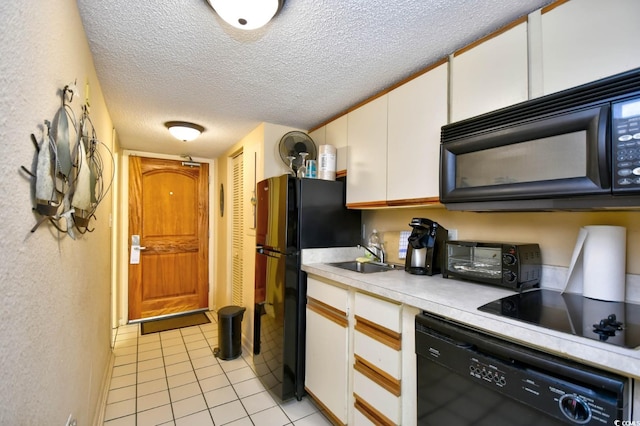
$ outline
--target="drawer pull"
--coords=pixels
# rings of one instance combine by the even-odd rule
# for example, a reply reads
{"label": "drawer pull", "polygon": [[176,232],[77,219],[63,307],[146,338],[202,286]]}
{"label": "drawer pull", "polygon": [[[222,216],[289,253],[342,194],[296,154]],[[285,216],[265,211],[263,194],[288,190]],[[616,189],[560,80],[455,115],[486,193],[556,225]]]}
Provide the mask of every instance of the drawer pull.
{"label": "drawer pull", "polygon": [[354,369],[362,374],[398,398],[401,394],[401,381],[395,378],[359,356],[355,355]]}
{"label": "drawer pull", "polygon": [[368,419],[377,426],[395,426],[396,424],[385,416],[364,400],[355,393],[354,394],[355,401],[353,406]]}
{"label": "drawer pull", "polygon": [[307,308],[321,316],[345,328],[349,327],[348,326],[348,321],[347,317],[345,313],[329,305],[311,297],[307,297]]}
{"label": "drawer pull", "polygon": [[356,319],[355,330],[359,331],[364,334],[398,351],[401,349],[401,333],[393,331],[356,315]]}

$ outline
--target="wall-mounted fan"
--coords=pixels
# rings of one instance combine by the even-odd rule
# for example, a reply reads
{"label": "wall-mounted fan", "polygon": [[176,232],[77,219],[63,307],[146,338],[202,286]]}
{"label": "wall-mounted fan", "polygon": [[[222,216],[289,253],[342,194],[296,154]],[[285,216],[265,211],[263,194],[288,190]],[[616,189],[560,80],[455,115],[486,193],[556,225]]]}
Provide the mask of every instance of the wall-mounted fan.
{"label": "wall-mounted fan", "polygon": [[[294,172],[302,165],[303,157],[307,160],[317,160],[317,148],[315,143],[309,135],[300,131],[292,131],[284,134],[279,143],[278,150],[281,158],[285,165],[292,168]],[[306,153],[309,155],[299,155],[302,153]]]}

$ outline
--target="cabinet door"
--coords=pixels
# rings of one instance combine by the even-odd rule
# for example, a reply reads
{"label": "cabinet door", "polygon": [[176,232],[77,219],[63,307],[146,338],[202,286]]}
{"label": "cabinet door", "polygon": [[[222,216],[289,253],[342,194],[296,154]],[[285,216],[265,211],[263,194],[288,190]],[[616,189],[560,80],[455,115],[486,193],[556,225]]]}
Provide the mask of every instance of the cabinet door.
{"label": "cabinet door", "polygon": [[527,23],[524,21],[505,31],[489,37],[479,44],[475,44],[454,54],[451,64],[452,77],[451,82],[452,95],[451,100],[451,121],[455,122],[517,103],[528,99]]}
{"label": "cabinet door", "polygon": [[336,172],[341,172],[347,170],[347,159],[348,131],[348,119],[346,114],[336,119],[326,125],[326,143],[335,146],[337,150],[336,167]]}
{"label": "cabinet door", "polygon": [[324,282],[308,276],[307,287],[306,329],[305,374],[305,389],[324,409],[328,410],[328,414],[337,423],[346,424],[348,408],[348,322],[347,318],[348,298],[348,290]]}
{"label": "cabinet door", "polygon": [[640,66],[640,51],[638,45],[640,38],[640,26],[637,21],[640,16],[640,2],[636,0],[617,0],[613,2],[598,0],[568,1],[550,10],[543,9],[542,20],[543,89],[545,94],[552,93],[635,68]]}
{"label": "cabinet door", "polygon": [[308,133],[317,146],[319,146],[327,143],[326,140],[326,126],[323,126],[313,131]]}
{"label": "cabinet door", "polygon": [[347,167],[348,171],[347,186],[347,204],[369,203],[385,205],[386,195],[387,160],[387,103],[388,95],[384,95],[364,105],[348,114],[348,150]]}
{"label": "cabinet door", "polygon": [[306,328],[305,387],[309,393],[343,424],[347,424],[348,395],[347,391],[348,367],[347,361],[348,353],[348,328],[333,321],[308,305],[306,310],[307,322]]}
{"label": "cabinet door", "polygon": [[439,156],[441,127],[447,123],[447,72],[448,64],[444,63],[395,89],[389,93],[388,106],[388,132],[387,155],[388,159],[387,180],[387,200],[395,201],[414,199],[439,198]]}

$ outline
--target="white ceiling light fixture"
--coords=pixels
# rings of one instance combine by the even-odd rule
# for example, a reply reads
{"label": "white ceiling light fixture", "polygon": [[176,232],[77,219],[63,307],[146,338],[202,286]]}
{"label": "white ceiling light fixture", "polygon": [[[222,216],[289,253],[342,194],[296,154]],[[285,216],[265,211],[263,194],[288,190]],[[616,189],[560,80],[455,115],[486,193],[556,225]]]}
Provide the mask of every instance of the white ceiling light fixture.
{"label": "white ceiling light fixture", "polygon": [[204,127],[194,123],[179,121],[170,121],[165,123],[165,125],[168,129],[171,134],[177,139],[184,141],[191,141],[195,139],[204,131]]}
{"label": "white ceiling light fixture", "polygon": [[283,6],[285,0],[207,0],[211,6],[223,20],[236,28],[246,30],[253,30],[261,27],[267,24]]}

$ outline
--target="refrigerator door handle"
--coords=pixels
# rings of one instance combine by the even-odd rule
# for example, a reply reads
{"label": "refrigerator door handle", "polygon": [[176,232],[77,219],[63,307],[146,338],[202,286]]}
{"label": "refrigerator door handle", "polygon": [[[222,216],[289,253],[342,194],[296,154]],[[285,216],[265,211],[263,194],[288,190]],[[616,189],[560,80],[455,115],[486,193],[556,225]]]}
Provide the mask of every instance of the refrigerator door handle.
{"label": "refrigerator door handle", "polygon": [[253,348],[256,355],[260,354],[260,344],[261,322],[261,318],[266,312],[264,306],[266,302],[255,303],[254,318],[254,341]]}

